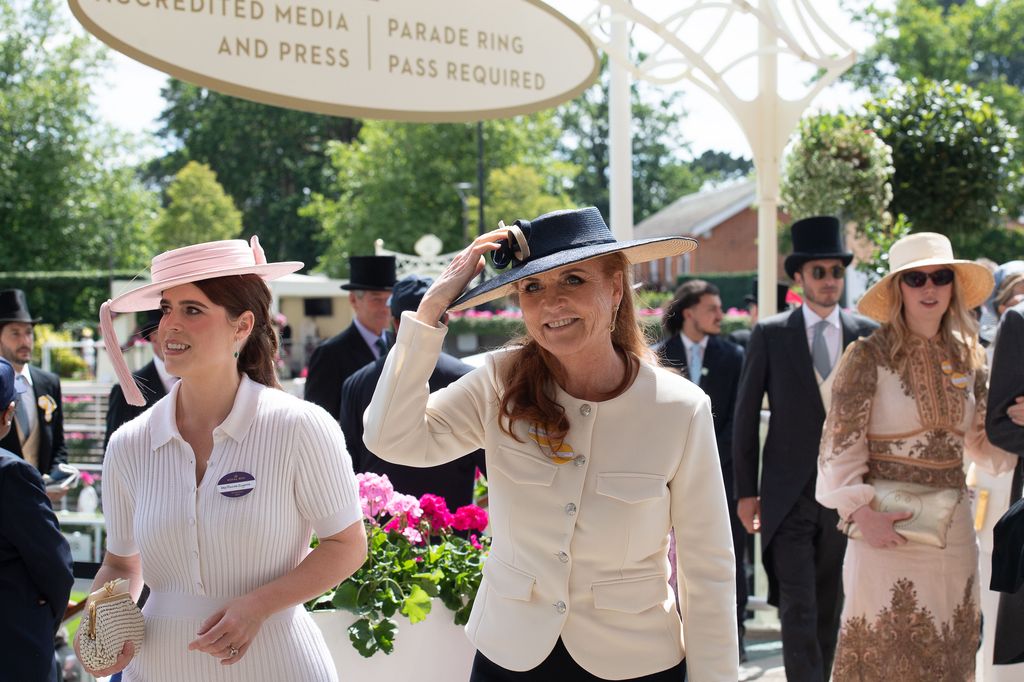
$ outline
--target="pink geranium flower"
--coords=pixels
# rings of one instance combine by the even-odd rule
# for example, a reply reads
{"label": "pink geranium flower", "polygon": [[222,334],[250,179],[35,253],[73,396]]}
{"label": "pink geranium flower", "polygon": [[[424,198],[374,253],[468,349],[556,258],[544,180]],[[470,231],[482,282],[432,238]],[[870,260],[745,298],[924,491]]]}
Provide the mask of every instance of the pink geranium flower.
{"label": "pink geranium flower", "polygon": [[419,504],[423,514],[423,518],[429,525],[432,533],[438,533],[450,529],[453,518],[451,513],[444,498],[433,494],[425,494],[419,499]]}
{"label": "pink geranium flower", "polygon": [[473,547],[478,550],[482,550],[484,548],[479,541],[477,534],[470,534],[470,542]]}
{"label": "pink geranium flower", "polygon": [[373,520],[382,512],[386,510],[388,504],[394,494],[394,488],[387,476],[382,476],[370,473],[358,473],[356,477],[359,487],[359,495],[363,514],[365,518]]}
{"label": "pink geranium flower", "polygon": [[488,524],[488,513],[483,509],[475,505],[467,505],[459,508],[455,513],[451,525],[455,529],[461,531],[473,530],[483,532],[486,528]]}

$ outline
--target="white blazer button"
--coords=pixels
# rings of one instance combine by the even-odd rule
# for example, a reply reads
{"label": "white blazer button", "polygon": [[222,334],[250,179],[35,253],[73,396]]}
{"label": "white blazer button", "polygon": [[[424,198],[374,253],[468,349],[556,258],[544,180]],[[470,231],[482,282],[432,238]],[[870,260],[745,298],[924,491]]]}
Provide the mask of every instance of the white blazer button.
{"label": "white blazer button", "polygon": [[560,562],[565,563],[569,562],[569,558],[568,554],[563,551],[557,554],[557,556]]}
{"label": "white blazer button", "polygon": [[566,605],[563,601],[559,601],[552,605],[559,614],[564,614],[566,611]]}
{"label": "white blazer button", "polygon": [[592,407],[588,404],[584,403],[580,408],[580,412],[582,416],[586,417],[590,415],[592,411]]}
{"label": "white blazer button", "polygon": [[565,507],[566,514],[571,516],[576,514],[577,510],[577,506],[573,503],[569,502]]}

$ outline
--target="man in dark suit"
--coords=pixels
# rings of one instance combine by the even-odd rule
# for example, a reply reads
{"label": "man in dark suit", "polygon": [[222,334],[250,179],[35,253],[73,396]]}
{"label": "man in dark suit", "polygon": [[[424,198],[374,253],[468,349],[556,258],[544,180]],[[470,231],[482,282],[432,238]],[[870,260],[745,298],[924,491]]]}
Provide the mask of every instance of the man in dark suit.
{"label": "man in dark suit", "polygon": [[717,287],[700,279],[686,282],[678,288],[662,319],[665,338],[654,347],[664,365],[675,370],[701,387],[710,397],[717,443],[729,510],[736,561],[737,609],[741,663],[745,658],[743,639],[745,614],[748,599],[745,560],[746,532],[736,513],[734,496],[732,452],[733,416],[744,353],[740,347],[720,337],[723,314],[720,293]]}
{"label": "man in dark suit", "polygon": [[[0,605],[0,679],[24,682],[55,682],[59,679],[53,638],[63,617],[74,580],[70,549],[60,530],[38,471],[13,453],[0,448]],[[28,387],[6,359],[0,359],[0,438],[6,436],[15,418],[17,399]]]}
{"label": "man in dark suit", "polygon": [[[1011,491],[1011,505],[1021,498],[1024,481],[1024,302],[1005,311],[1000,324],[993,357],[986,422],[986,432],[993,443],[1021,458],[1014,470]],[[1024,587],[1015,593],[1009,592],[1001,595],[997,618],[993,660],[995,664],[1011,664],[1024,662]],[[1008,573],[1003,567],[996,565],[999,556],[1015,557],[1018,564],[1024,552],[1024,547],[996,547],[993,553],[993,589],[997,589],[996,576]]]}
{"label": "man in dark suit", "polygon": [[109,395],[104,449],[109,442],[111,436],[119,427],[143,413],[167,394],[169,388],[177,379],[167,374],[163,362],[163,350],[159,341],[159,322],[162,315],[160,311],[146,311],[144,321],[133,336],[137,336],[149,342],[152,347],[154,358],[139,370],[133,373],[133,377],[145,400],[145,405],[141,407],[128,404],[124,396],[123,390],[118,383],[113,386]]}
{"label": "man in dark suit", "polygon": [[[51,475],[55,480],[66,475],[59,471],[58,465],[68,463],[64,436],[61,385],[57,375],[29,365],[33,347],[33,328],[40,320],[30,315],[24,293],[17,289],[0,290],[0,353],[27,382],[27,390],[19,399],[14,426],[0,441],[0,446],[31,463],[44,475]],[[52,502],[58,501],[66,494],[66,490],[47,493]]]}
{"label": "man in dark suit", "polygon": [[[340,421],[355,471],[386,474],[398,492],[419,497],[426,493],[436,494],[445,498],[451,511],[471,503],[476,467],[485,472],[484,451],[478,450],[469,455],[435,467],[418,468],[395,464],[382,460],[368,450],[363,442],[363,415],[369,405],[386,360],[385,355],[374,362],[360,369],[344,382],[340,400],[342,413]],[[432,279],[411,275],[395,284],[389,304],[396,333],[400,324],[402,311],[415,311],[431,283]],[[471,371],[472,367],[445,353],[441,353],[428,382],[431,392],[444,387]]]}
{"label": "man in dark suit", "polygon": [[[769,602],[779,607],[786,674],[789,682],[823,682],[829,679],[835,649],[842,604],[841,568],[847,539],[837,530],[838,514],[819,505],[815,499],[818,450],[836,365],[844,348],[858,337],[867,336],[878,326],[866,318],[841,311],[837,306],[843,292],[845,268],[853,258],[843,245],[840,222],[835,217],[816,217],[797,221],[792,228],[794,251],[785,261],[786,273],[804,290],[804,306],[760,321],[751,332],[741,377],[734,422],[733,457],[738,515],[749,533],[761,532],[763,562],[770,581]],[[760,413],[766,392],[771,414],[759,472]]]}
{"label": "man in dark suit", "polygon": [[336,418],[340,418],[340,400],[341,388],[345,380],[359,369],[385,354],[389,345],[386,330],[390,321],[390,313],[387,302],[396,278],[396,259],[392,256],[353,256],[349,258],[350,280],[340,288],[349,291],[349,299],[354,315],[353,323],[344,331],[319,345],[310,357],[303,398],[321,406]]}

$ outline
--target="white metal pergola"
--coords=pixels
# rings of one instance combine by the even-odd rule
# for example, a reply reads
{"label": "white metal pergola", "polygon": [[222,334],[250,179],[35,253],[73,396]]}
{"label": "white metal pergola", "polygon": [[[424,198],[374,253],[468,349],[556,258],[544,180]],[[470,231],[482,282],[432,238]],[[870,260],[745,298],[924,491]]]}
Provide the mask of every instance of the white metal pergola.
{"label": "white metal pergola", "polygon": [[[637,8],[631,0],[595,0],[596,7],[579,23],[598,46],[608,54],[610,63],[610,173],[611,225],[617,239],[630,239],[633,235],[631,152],[630,78],[636,78],[664,86],[688,80],[709,94],[733,116],[749,143],[757,173],[758,233],[758,299],[762,316],[776,312],[777,215],[782,154],[790,135],[812,100],[855,62],[856,52],[814,7],[820,0],[691,0],[658,3],[660,19]],[[786,99],[780,90],[780,59],[786,67],[785,83],[788,87],[800,72],[817,76],[800,85],[798,96]],[[754,96],[744,98],[737,76],[756,63],[757,88]],[[629,37],[642,35],[653,48],[640,60],[635,60]],[[736,41],[745,41],[749,48],[736,48]]]}

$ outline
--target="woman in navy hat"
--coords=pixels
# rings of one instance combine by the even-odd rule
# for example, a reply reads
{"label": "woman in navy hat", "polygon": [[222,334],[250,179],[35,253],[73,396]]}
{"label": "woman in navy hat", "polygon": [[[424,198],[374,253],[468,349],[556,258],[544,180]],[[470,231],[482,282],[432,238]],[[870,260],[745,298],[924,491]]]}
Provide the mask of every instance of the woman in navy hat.
{"label": "woman in navy hat", "polygon": [[[707,395],[677,374],[658,368],[636,319],[631,283],[632,264],[681,254],[696,248],[694,240],[678,237],[616,242],[596,208],[554,212],[482,235],[458,255],[426,293],[417,311],[404,313],[395,348],[390,353],[367,416],[364,441],[380,458],[421,467],[449,461],[477,448],[486,449],[493,544],[466,631],[478,649],[471,680],[681,680],[685,663],[691,682],[734,680],[738,677],[733,551],[710,406]],[[428,395],[426,386],[447,329],[437,323],[447,309],[463,309],[506,295],[514,296],[522,310],[527,334],[451,386]],[[669,582],[668,534],[674,528],[678,542],[679,610]],[[487,253],[503,272],[465,293],[463,289],[481,272]]]}

